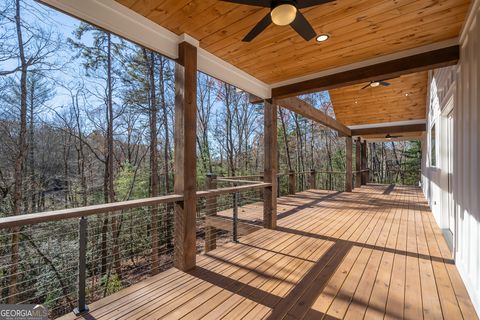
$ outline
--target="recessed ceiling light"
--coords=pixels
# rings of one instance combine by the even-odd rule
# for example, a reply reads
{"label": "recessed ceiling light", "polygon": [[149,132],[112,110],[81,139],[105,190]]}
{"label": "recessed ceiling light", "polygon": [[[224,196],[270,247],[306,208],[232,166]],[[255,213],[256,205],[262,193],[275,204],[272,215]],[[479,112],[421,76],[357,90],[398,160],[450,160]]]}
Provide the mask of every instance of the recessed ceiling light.
{"label": "recessed ceiling light", "polygon": [[322,35],[317,36],[316,41],[319,42],[323,42],[329,39],[329,35],[325,34],[320,34]]}
{"label": "recessed ceiling light", "polygon": [[410,94],[406,93],[405,92],[405,96],[408,96]]}
{"label": "recessed ceiling light", "polygon": [[358,101],[355,101],[355,104],[358,104]]}
{"label": "recessed ceiling light", "polygon": [[380,83],[379,81],[374,81],[370,83],[370,86],[373,87],[377,87],[381,84]]}

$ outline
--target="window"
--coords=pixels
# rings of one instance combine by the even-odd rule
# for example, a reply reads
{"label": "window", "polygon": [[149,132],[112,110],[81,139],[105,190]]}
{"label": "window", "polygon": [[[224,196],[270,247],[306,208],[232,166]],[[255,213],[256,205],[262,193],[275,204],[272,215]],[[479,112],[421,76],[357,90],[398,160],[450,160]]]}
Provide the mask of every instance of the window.
{"label": "window", "polygon": [[436,165],[436,140],[435,142],[436,136],[436,132],[435,127],[436,125],[434,124],[431,129],[430,134],[430,165],[433,167],[437,166]]}

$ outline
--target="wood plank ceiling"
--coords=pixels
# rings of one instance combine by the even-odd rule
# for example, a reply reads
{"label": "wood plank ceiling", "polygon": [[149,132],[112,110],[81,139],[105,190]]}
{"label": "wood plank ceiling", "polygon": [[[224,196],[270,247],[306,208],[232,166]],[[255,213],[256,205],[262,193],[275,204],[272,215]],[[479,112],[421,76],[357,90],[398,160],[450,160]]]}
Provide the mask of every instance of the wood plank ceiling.
{"label": "wood plank ceiling", "polygon": [[426,119],[426,99],[428,76],[427,71],[406,75],[398,78],[387,80],[391,85],[387,87],[380,86],[375,88],[369,87],[362,89],[367,83],[334,89],[329,91],[331,100],[335,113],[336,119],[340,122],[348,126],[412,120]]}
{"label": "wood plank ceiling", "polygon": [[199,40],[201,47],[263,81],[270,84],[369,59],[453,38],[458,36],[469,6],[469,0],[339,0],[333,3],[318,6],[302,11],[318,34],[326,33],[332,36],[328,41],[320,44],[314,41],[306,42],[289,27],[270,26],[257,38],[250,43],[243,43],[240,39],[267,13],[268,9],[223,2],[216,0],[118,0],[117,1],[177,34],[187,33]]}

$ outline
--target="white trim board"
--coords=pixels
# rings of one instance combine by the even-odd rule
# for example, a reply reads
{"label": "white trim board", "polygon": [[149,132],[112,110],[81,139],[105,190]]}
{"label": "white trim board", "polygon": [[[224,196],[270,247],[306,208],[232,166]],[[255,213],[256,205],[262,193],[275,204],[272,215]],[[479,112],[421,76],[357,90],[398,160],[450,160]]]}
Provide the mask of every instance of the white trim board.
{"label": "white trim board", "polygon": [[462,45],[465,41],[465,37],[466,38],[474,19],[477,12],[480,8],[480,0],[473,0],[471,3],[470,7],[461,30],[459,41]]}
{"label": "white trim board", "polygon": [[314,73],[304,76],[290,79],[272,84],[271,87],[274,88],[292,84],[309,80],[334,74],[342,72],[348,71],[373,65],[410,56],[444,48],[459,44],[459,38],[453,38],[447,40],[426,45],[407,50],[370,59],[355,63],[334,68],[316,73]]}
{"label": "white trim board", "polygon": [[426,119],[419,119],[417,120],[411,120],[392,122],[377,123],[373,124],[357,125],[348,126],[348,128],[352,130],[359,129],[377,128],[382,127],[401,126],[405,125],[424,124],[426,123]]}
{"label": "white trim board", "polygon": [[421,139],[421,137],[419,136],[417,137],[405,137],[387,138],[362,138],[362,141],[373,142],[390,142],[409,141],[417,141]]}
{"label": "white trim board", "polygon": [[172,59],[178,59],[178,44],[184,41],[198,47],[198,59],[197,64],[200,71],[233,85],[245,91],[253,94],[261,98],[271,98],[271,87],[265,83],[201,48],[198,40],[186,34],[178,35],[113,0],[37,0],[45,4],[84,21],[88,22],[138,44],[155,51]]}

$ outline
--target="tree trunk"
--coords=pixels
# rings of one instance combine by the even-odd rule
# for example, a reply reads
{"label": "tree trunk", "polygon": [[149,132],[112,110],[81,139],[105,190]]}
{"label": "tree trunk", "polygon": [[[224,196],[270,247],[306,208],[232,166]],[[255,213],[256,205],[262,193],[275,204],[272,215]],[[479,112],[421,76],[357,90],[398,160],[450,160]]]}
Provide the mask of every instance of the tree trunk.
{"label": "tree trunk", "polygon": [[281,107],[279,107],[280,116],[282,127],[283,135],[285,146],[286,158],[287,162],[288,170],[291,171],[293,170],[292,166],[290,153],[289,148],[288,139],[287,134],[285,121],[284,117],[283,108]]}
{"label": "tree trunk", "polygon": [[[107,163],[108,203],[115,202],[114,181],[114,152],[113,129],[113,95],[112,72],[112,47],[111,34],[107,32]],[[115,271],[118,276],[121,277],[121,265],[119,247],[119,235],[120,231],[119,226],[120,225],[118,216],[114,214],[111,219],[112,239],[113,244],[112,247],[112,253]]]}
{"label": "tree trunk", "polygon": [[[168,110],[165,95],[164,75],[165,71],[164,65],[165,61],[163,57],[160,57],[159,82],[160,95],[162,107],[163,117],[163,125],[165,132],[164,155],[164,167],[165,189],[167,195],[170,191],[169,168],[170,152],[169,146],[170,144],[169,140],[168,119]],[[166,213],[163,218],[162,224],[165,234],[162,235],[164,239],[161,243],[165,243],[167,247],[167,251],[173,250],[173,204],[166,204]]]}
{"label": "tree trunk", "polygon": [[[23,188],[24,165],[27,151],[27,143],[26,139],[27,131],[27,78],[28,66],[25,56],[23,38],[21,26],[20,5],[20,0],[15,0],[16,10],[15,18],[17,39],[19,47],[19,59],[21,64],[20,87],[21,92],[20,103],[20,127],[18,141],[18,152],[15,162],[14,175],[15,181],[14,185],[13,212],[14,215],[20,215],[22,210]],[[8,304],[15,304],[18,290],[17,286],[19,254],[19,228],[12,228],[11,243],[11,261],[9,285],[8,300]]]}
{"label": "tree trunk", "polygon": [[[145,49],[143,49],[145,60],[148,65],[149,79],[150,102],[149,115],[150,143],[150,177],[151,187],[150,193],[151,197],[157,197],[159,185],[158,182],[158,165],[157,138],[158,134],[157,129],[157,115],[158,117],[155,81],[155,55],[152,51],[149,58]],[[158,245],[159,241],[158,234],[158,206],[152,206],[151,213],[151,231],[152,263],[152,274],[155,274],[159,272]]]}

